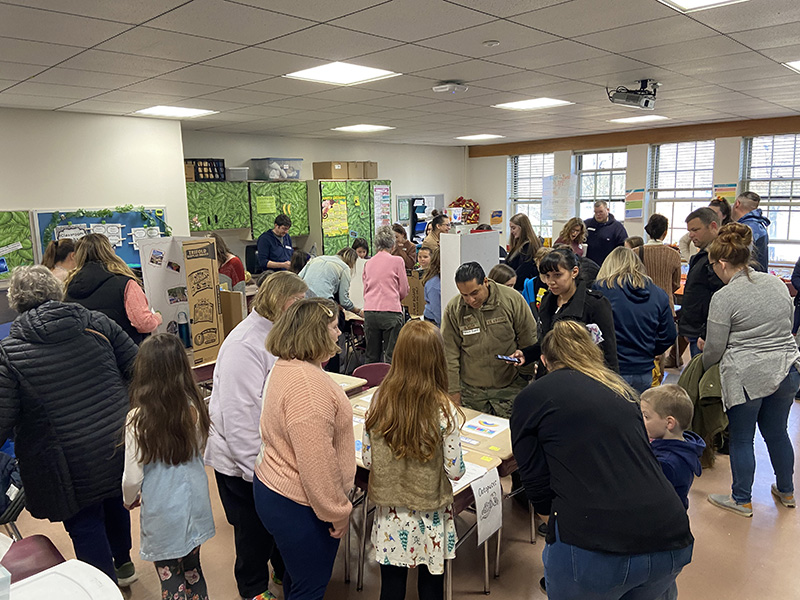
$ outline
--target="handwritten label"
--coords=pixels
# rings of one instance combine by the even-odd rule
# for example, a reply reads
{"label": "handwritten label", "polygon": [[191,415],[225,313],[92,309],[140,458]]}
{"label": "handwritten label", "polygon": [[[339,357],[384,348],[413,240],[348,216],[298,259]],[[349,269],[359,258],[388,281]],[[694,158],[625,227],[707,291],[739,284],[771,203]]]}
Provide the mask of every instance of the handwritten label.
{"label": "handwritten label", "polygon": [[482,544],[492,535],[502,527],[502,489],[497,468],[489,471],[483,476],[471,483],[475,501],[478,535],[478,545]]}
{"label": "handwritten label", "polygon": [[18,250],[22,249],[22,245],[20,241],[1,247],[0,248],[0,256],[3,256],[12,252]]}

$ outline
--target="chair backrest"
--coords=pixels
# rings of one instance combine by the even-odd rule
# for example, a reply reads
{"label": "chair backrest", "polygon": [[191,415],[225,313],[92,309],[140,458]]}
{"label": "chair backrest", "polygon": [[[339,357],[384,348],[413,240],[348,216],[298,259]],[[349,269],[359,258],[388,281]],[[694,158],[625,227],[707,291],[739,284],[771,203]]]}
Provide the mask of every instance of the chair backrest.
{"label": "chair backrest", "polygon": [[34,535],[14,542],[0,562],[11,574],[11,580],[12,584],[66,561],[49,539],[42,535]]}
{"label": "chair backrest", "polygon": [[366,387],[376,387],[381,383],[387,374],[391,366],[389,363],[371,363],[357,367],[353,372],[353,376],[366,379],[368,383]]}

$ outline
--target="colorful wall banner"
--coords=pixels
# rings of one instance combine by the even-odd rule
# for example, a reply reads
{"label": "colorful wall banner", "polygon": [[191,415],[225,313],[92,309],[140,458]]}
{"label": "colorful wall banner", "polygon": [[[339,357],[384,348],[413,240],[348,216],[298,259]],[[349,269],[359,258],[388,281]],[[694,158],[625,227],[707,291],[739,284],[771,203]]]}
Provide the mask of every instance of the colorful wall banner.
{"label": "colorful wall banner", "polygon": [[627,190],[625,200],[625,219],[643,219],[644,197],[644,189],[636,189],[634,190]]}
{"label": "colorful wall banner", "polygon": [[737,196],[737,184],[733,183],[734,184],[714,184],[713,189],[715,199],[726,200],[733,206]]}

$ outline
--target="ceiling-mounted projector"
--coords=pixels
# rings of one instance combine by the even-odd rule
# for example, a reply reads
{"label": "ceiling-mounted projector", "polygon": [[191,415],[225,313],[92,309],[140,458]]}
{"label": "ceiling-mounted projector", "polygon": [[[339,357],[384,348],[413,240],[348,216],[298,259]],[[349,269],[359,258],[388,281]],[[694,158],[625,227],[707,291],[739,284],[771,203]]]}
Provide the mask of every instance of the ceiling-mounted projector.
{"label": "ceiling-mounted projector", "polygon": [[645,110],[655,110],[656,93],[657,89],[662,84],[650,79],[639,80],[640,88],[631,90],[623,86],[618,86],[613,92],[606,88],[609,100],[613,103],[638,108]]}
{"label": "ceiling-mounted projector", "polygon": [[442,81],[432,87],[432,92],[443,93],[460,93],[465,92],[469,89],[467,85],[465,85],[463,81]]}

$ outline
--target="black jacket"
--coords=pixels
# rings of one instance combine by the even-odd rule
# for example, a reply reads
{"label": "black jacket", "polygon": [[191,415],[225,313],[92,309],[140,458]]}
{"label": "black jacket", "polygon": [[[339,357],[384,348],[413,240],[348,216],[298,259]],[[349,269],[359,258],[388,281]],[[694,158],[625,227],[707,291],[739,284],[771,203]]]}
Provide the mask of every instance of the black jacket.
{"label": "black jacket", "polygon": [[686,279],[679,317],[679,334],[689,338],[705,337],[710,303],[712,295],[724,285],[711,267],[706,249],[702,249],[690,259],[690,267]]}
{"label": "black jacket", "polygon": [[601,383],[577,371],[559,369],[528,385],[515,399],[510,422],[513,451],[524,488],[537,513],[554,515],[549,521],[547,543],[555,543],[555,524],[563,542],[584,549],[619,554],[640,554],[685,548],[693,541],[686,512],[677,494],[665,476],[650,446],[639,406],[626,400]]}
{"label": "black jacket", "polygon": [[604,340],[599,346],[603,352],[606,365],[615,371],[619,372],[616,338],[611,303],[599,292],[587,289],[586,284],[578,279],[576,291],[570,300],[557,312],[557,297],[548,291],[543,297],[539,309],[539,341],[536,345],[522,349],[527,362],[538,360],[540,353],[540,345],[547,333],[552,329],[555,322],[561,319],[569,319],[581,322],[585,324],[597,324]]}
{"label": "black jacket", "polygon": [[122,434],[129,405],[126,381],[138,349],[122,329],[104,315],[74,304],[49,301],[22,314],[13,322],[9,336],[0,342],[0,444],[15,432],[15,449],[27,498],[27,508],[34,517],[60,521],[70,518],[82,509],[105,499],[121,495],[124,452]]}
{"label": "black jacket", "polygon": [[82,305],[90,310],[96,310],[106,315],[120,326],[136,344],[140,344],[146,336],[138,331],[131,323],[125,308],[125,289],[131,278],[126,276],[109,272],[101,263],[93,262],[88,262],[78,271],[68,285],[65,296],[65,302],[75,302]]}
{"label": "black jacket", "polygon": [[517,277],[514,288],[521,292],[527,279],[533,279],[538,277],[539,273],[531,252],[530,243],[526,242],[522,247],[521,250],[510,257],[506,256],[506,264],[516,272]]}
{"label": "black jacket", "polygon": [[597,264],[602,266],[605,259],[615,248],[623,245],[628,236],[627,232],[623,224],[616,220],[613,214],[609,214],[607,221],[600,223],[596,221],[593,217],[584,221],[587,231],[587,248],[585,256],[593,261]]}

